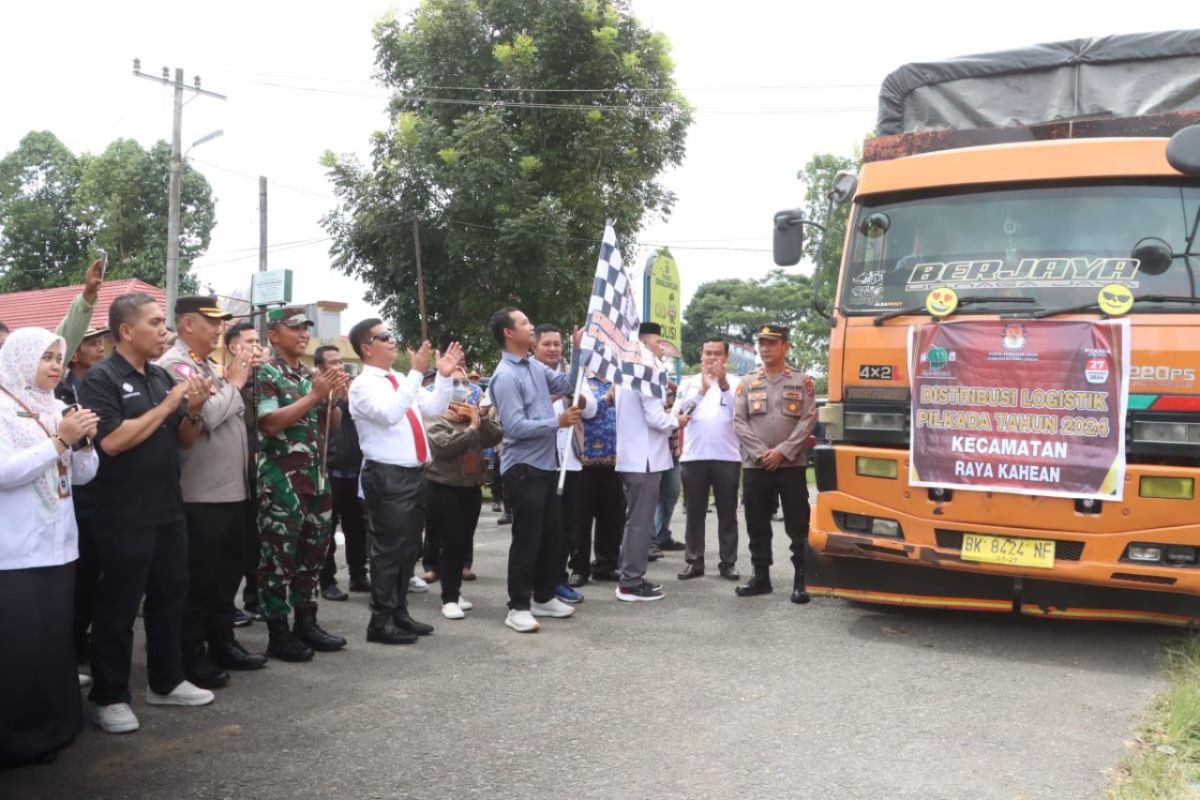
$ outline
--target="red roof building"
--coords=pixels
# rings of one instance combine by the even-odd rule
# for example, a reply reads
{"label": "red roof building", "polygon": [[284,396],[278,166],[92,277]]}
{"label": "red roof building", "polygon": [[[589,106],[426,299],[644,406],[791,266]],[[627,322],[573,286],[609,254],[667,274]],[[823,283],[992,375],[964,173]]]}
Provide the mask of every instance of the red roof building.
{"label": "red roof building", "polygon": [[[4,294],[0,294],[0,320],[12,330],[22,327],[39,327],[54,330],[63,319],[75,298],[82,293],[84,285],[71,286]],[[165,307],[165,290],[136,279],[125,279],[102,283],[91,324],[93,328],[106,328],[110,303],[120,295],[136,292],[148,294]]]}

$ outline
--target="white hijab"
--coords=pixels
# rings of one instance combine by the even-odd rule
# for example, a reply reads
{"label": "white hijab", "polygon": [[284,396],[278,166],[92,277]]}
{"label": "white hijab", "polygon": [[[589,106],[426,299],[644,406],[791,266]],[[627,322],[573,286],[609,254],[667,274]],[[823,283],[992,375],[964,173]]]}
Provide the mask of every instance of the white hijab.
{"label": "white hijab", "polygon": [[[12,331],[0,350],[0,385],[6,392],[0,392],[0,443],[12,454],[43,444],[47,439],[47,430],[52,435],[57,431],[62,405],[52,393],[35,386],[36,374],[43,354],[56,342],[65,350],[65,340],[45,329],[28,327]],[[33,484],[39,513],[47,522],[58,514],[58,475],[56,465],[52,462]],[[36,416],[41,425],[26,416],[14,397]],[[69,467],[69,451],[59,457]]]}

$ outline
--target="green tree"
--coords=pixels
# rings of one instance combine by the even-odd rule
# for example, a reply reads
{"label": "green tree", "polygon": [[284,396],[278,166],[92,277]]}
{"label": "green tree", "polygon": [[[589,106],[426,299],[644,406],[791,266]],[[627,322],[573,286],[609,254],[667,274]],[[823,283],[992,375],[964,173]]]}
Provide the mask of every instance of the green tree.
{"label": "green tree", "polygon": [[[95,233],[92,245],[107,250],[110,260],[109,275],[116,278],[135,277],[158,286],[165,285],[169,195],[170,145],[161,140],[148,151],[132,139],[117,139],[100,154],[82,157],[82,174],[76,198],[77,214],[90,222]],[[180,205],[180,266],[181,294],[196,290],[196,280],[189,272],[192,261],[207,249],[215,222],[215,206],[209,184],[203,176],[185,165],[181,178]]]}
{"label": "green tree", "polygon": [[75,213],[74,200],[79,185],[81,170],[80,162],[55,135],[47,131],[35,131],[25,135],[16,149],[0,160],[0,292],[19,291],[63,284],[59,278],[85,261],[91,236],[90,228]]}
{"label": "green tree", "polygon": [[374,29],[379,77],[396,92],[387,129],[374,133],[369,165],[328,154],[323,158],[341,206],[325,218],[336,267],[367,282],[370,300],[380,305],[407,343],[419,339],[412,219],[418,219],[430,331],[439,345],[454,337],[464,342],[473,361],[493,348],[485,326],[493,311],[508,304],[522,308],[534,322],[553,321],[565,326],[582,323],[605,219],[614,218],[621,241],[634,237],[648,214],[668,215],[676,197],[657,180],[664,168],[681,163],[690,110],[675,90],[667,38],[640,26],[623,0],[428,0],[405,22],[386,16]]}
{"label": "green tree", "polygon": [[[137,278],[161,287],[165,281],[170,146],[161,140],[148,151],[131,139],[116,140],[98,155],[74,155],[50,132],[32,132],[0,164],[0,292],[78,284],[97,249],[109,252],[108,278]],[[195,291],[196,281],[189,273],[190,263],[208,247],[215,222],[215,209],[210,186],[202,175],[184,166],[181,184],[181,234],[180,261],[181,291]]]}
{"label": "green tree", "polygon": [[814,265],[820,264],[820,296],[826,307],[830,306],[834,297],[841,263],[850,208],[850,204],[834,205],[829,220],[824,219],[828,209],[828,194],[837,173],[844,170],[857,172],[861,165],[861,158],[857,153],[851,157],[826,154],[813,155],[796,177],[804,183],[805,189],[804,201],[805,218],[826,226],[824,255],[821,254],[822,232],[810,228],[806,232],[804,251],[806,257]]}
{"label": "green tree", "polygon": [[766,322],[790,326],[792,349],[789,359],[795,366],[812,373],[823,374],[827,361],[828,325],[811,311],[811,282],[808,276],[775,269],[759,280],[725,279],[702,284],[692,298],[686,310],[682,336],[685,361],[693,365],[698,362],[701,343],[707,337],[717,335],[745,343],[753,343],[756,331]]}

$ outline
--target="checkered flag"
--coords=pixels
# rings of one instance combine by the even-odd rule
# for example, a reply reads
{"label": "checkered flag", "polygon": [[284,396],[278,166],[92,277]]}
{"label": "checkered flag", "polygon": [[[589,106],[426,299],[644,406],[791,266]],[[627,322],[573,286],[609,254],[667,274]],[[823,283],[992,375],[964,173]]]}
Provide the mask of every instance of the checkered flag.
{"label": "checkered flag", "polygon": [[640,320],[630,282],[617,243],[615,231],[610,220],[604,231],[587,319],[581,342],[580,364],[606,380],[662,400],[666,393],[667,376],[649,353],[642,348],[638,335]]}

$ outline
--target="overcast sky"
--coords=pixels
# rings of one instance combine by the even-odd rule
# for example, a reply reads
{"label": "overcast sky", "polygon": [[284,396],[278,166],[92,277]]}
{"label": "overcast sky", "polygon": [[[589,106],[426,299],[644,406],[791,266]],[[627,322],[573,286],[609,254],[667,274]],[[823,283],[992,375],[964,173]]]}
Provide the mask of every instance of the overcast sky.
{"label": "overcast sky", "polygon": [[[331,271],[321,217],[334,203],[318,159],[323,151],[365,154],[369,134],[385,124],[386,91],[373,82],[372,22],[391,7],[405,15],[416,3],[352,0],[336,3],[210,0],[204,3],[92,2],[4,3],[0,8],[0,29],[7,34],[0,55],[5,107],[0,116],[0,152],[9,152],[29,130],[50,129],[75,152],[98,152],[116,137],[131,137],[146,145],[171,136],[171,89],[131,76],[131,60],[140,57],[143,71],[157,75],[163,66],[184,67],[188,82],[198,73],[205,88],[229,95],[227,101],[198,97],[184,111],[184,147],[217,128],[225,135],[192,150],[192,166],[205,174],[215,191],[217,222],[208,254],[196,262],[196,277],[221,294],[246,286],[258,262],[258,174],[269,177],[269,267],[295,270],[295,301],[340,300],[350,303],[343,327],[372,312],[357,281]],[[665,32],[673,43],[677,82],[697,109],[684,164],[664,177],[680,199],[670,220],[650,224],[638,239],[671,246],[680,268],[685,304],[699,284],[722,277],[758,277],[771,268],[770,225],[774,211],[800,204],[803,190],[795,173],[816,151],[849,154],[874,123],[877,84],[900,64],[1072,38],[1185,27],[1190,23],[1180,3],[1090,4],[1015,1],[970,6],[957,2],[875,2],[808,4],[763,0],[732,3],[633,0],[634,12],[648,27]],[[627,260],[639,266],[649,253],[625,250]]]}

